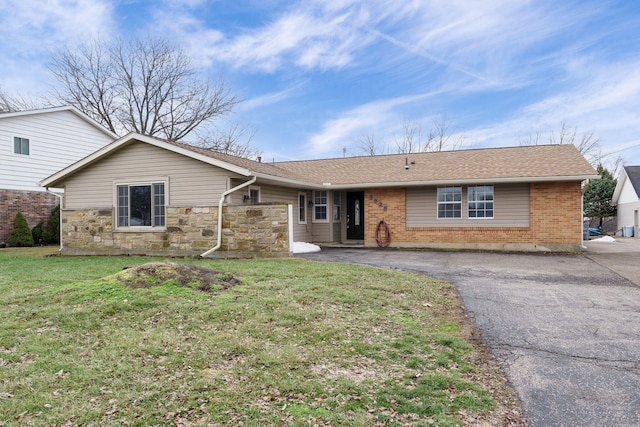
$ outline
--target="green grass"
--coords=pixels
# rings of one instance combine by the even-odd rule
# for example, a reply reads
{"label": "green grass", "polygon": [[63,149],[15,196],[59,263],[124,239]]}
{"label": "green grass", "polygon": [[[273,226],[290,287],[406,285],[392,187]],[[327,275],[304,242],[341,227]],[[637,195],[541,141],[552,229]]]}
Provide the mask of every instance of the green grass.
{"label": "green grass", "polygon": [[213,287],[203,292],[195,282],[184,285],[172,278],[148,278],[149,287],[128,287],[114,276],[123,269],[161,259],[129,257],[44,257],[45,249],[0,249],[0,313],[0,426],[27,425],[240,425],[321,425],[342,426],[461,425],[460,412],[480,414],[493,410],[495,403],[480,384],[474,383],[473,350],[448,312],[455,305],[448,284],[416,275],[352,265],[320,263],[301,260],[176,261],[233,274],[242,282],[229,288]]}

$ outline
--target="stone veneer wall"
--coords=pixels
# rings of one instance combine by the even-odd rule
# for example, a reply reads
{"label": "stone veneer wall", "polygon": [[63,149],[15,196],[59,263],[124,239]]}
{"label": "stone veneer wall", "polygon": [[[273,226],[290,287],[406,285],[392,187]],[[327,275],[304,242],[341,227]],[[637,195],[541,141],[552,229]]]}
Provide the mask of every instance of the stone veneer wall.
{"label": "stone veneer wall", "polygon": [[59,198],[45,191],[34,191],[4,190],[0,189],[0,242],[5,242],[13,229],[13,223],[16,215],[19,211],[25,216],[30,228],[34,227],[41,221],[47,222],[53,209],[59,204]]}
{"label": "stone veneer wall", "polygon": [[377,246],[375,233],[379,221],[384,219],[391,229],[391,246],[400,247],[422,247],[427,248],[526,251],[557,251],[564,252],[579,251],[582,243],[582,195],[580,182],[559,182],[555,183],[533,183],[530,187],[530,227],[420,227],[410,228],[406,227],[406,189],[373,189],[365,191],[365,246]]}
{"label": "stone veneer wall", "polygon": [[[109,255],[122,255],[197,256],[215,246],[217,242],[217,220],[218,208],[214,206],[208,207],[167,207],[166,228],[161,231],[146,230],[136,231],[116,231],[113,226],[114,217],[111,209],[101,210],[62,210],[62,226],[63,254],[80,255],[94,254]],[[232,256],[244,254],[259,255],[289,255],[288,222],[287,205],[260,205],[256,206],[229,206],[223,208],[223,222],[222,247],[211,255]]]}

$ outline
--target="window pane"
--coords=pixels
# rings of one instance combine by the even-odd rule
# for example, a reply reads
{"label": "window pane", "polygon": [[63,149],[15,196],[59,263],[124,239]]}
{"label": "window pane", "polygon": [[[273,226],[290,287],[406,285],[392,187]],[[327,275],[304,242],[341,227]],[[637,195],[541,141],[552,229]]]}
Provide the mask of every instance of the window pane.
{"label": "window pane", "polygon": [[327,203],[327,192],[324,190],[320,191],[316,191],[315,194],[315,204],[318,205],[318,204],[323,205]]}
{"label": "window pane", "polygon": [[144,185],[142,186],[130,186],[130,226],[152,226],[151,215],[151,185]]}
{"label": "window pane", "polygon": [[17,137],[14,137],[14,153],[17,154],[29,155],[29,139]]}
{"label": "window pane", "polygon": [[305,222],[306,220],[306,197],[304,194],[300,194],[299,197],[299,222]]}
{"label": "window pane", "polygon": [[462,188],[458,186],[454,187],[440,187],[437,189],[438,211],[437,215],[439,219],[461,218],[462,196]]}
{"label": "window pane", "polygon": [[250,189],[249,191],[250,199],[250,203],[253,204],[257,204],[259,203],[259,199],[260,191],[256,189]]}
{"label": "window pane", "polygon": [[318,220],[326,220],[327,218],[327,208],[326,204],[321,206],[317,205],[315,207],[315,219]]}
{"label": "window pane", "polygon": [[318,190],[314,192],[314,220],[318,220],[322,221],[324,220],[328,220],[328,208],[327,204],[328,202],[328,196],[326,190]]}
{"label": "window pane", "polygon": [[494,187],[489,185],[483,186],[470,186],[468,190],[469,212],[469,218],[493,218],[494,198]]}
{"label": "window pane", "polygon": [[129,207],[128,186],[117,186],[118,194],[118,204],[117,208],[118,214],[118,227],[125,227],[129,226]]}
{"label": "window pane", "polygon": [[153,184],[154,196],[154,226],[165,226],[165,201],[164,184]]}

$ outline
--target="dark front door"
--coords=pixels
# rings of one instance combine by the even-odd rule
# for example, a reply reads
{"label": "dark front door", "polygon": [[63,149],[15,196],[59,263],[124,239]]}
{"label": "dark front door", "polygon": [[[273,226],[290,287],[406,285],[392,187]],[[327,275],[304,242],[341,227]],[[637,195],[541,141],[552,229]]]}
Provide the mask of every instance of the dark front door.
{"label": "dark front door", "polygon": [[347,233],[346,231],[347,240],[364,240],[364,192],[347,192]]}

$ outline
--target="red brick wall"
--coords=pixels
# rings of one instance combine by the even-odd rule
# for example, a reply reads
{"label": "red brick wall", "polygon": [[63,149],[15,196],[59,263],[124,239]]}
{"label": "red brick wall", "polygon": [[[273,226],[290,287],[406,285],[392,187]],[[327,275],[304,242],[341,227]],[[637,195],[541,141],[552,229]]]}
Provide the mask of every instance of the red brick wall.
{"label": "red brick wall", "polygon": [[46,222],[49,218],[52,210],[56,207],[59,202],[59,198],[47,192],[8,190],[0,190],[0,242],[5,242],[13,228],[13,223],[16,215],[19,211],[24,215],[30,227],[33,228],[40,221]]}
{"label": "red brick wall", "polygon": [[582,226],[581,182],[559,182],[557,183],[535,183],[530,185],[530,227],[426,227],[406,228],[406,192],[404,188],[384,189],[373,189],[365,191],[365,244],[371,246],[376,244],[376,227],[382,219],[389,225],[391,232],[391,246],[423,246],[427,244],[445,244],[474,245],[479,248],[485,245],[495,248],[501,245],[546,246],[581,246]]}

